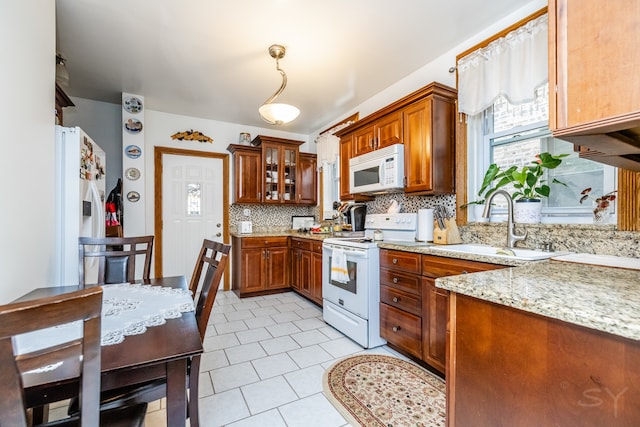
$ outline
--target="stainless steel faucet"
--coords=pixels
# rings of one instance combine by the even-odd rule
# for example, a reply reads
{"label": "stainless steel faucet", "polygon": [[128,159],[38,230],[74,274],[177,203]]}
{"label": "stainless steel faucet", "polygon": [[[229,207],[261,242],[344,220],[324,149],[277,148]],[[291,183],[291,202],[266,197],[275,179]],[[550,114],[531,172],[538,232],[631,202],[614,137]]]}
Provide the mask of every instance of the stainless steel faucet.
{"label": "stainless steel faucet", "polygon": [[491,210],[491,204],[494,197],[499,194],[503,195],[507,200],[508,217],[507,242],[507,248],[514,248],[517,241],[521,241],[526,239],[528,233],[525,229],[525,233],[522,235],[517,235],[515,232],[515,225],[513,215],[513,202],[511,197],[509,193],[504,190],[498,190],[493,193],[490,196],[486,201],[485,210],[484,208],[483,217],[485,218],[489,218]]}

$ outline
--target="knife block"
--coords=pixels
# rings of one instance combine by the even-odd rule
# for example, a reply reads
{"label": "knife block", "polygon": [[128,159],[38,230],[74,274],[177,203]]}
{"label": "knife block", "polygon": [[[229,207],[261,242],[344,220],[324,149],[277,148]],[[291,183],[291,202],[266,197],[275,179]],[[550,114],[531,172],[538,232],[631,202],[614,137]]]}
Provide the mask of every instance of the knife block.
{"label": "knife block", "polygon": [[435,244],[440,244],[444,245],[449,244],[457,244],[462,243],[457,225],[453,218],[445,218],[444,221],[445,225],[445,229],[440,229],[437,221],[434,221],[433,242]]}

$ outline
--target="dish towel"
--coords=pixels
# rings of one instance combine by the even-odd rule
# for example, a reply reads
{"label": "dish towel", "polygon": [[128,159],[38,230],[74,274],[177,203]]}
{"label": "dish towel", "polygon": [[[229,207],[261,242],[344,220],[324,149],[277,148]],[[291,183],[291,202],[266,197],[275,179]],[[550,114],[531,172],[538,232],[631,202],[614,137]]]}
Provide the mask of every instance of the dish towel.
{"label": "dish towel", "polygon": [[342,283],[348,283],[350,279],[348,272],[348,269],[345,251],[342,249],[337,248],[333,248],[332,252],[331,269],[331,280],[336,281]]}

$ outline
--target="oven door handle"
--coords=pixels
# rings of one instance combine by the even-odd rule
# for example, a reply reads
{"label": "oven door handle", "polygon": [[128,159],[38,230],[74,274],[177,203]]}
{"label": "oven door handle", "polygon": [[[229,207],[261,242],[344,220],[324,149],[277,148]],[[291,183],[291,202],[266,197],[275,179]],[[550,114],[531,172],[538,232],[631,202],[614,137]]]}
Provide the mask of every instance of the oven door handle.
{"label": "oven door handle", "polygon": [[[345,252],[346,258],[367,258],[368,256],[367,250],[354,249],[354,248],[341,247]],[[323,250],[327,252],[331,257],[334,246],[331,245],[324,245]],[[336,248],[341,246],[335,246]]]}

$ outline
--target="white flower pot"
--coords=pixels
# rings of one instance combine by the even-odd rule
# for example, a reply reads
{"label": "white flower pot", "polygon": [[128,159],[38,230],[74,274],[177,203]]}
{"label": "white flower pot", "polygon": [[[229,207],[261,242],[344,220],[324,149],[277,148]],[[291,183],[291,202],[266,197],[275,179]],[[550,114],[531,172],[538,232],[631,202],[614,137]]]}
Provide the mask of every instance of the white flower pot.
{"label": "white flower pot", "polygon": [[533,224],[541,222],[541,210],[542,204],[540,199],[521,199],[515,201],[513,205],[514,221],[517,223]]}

